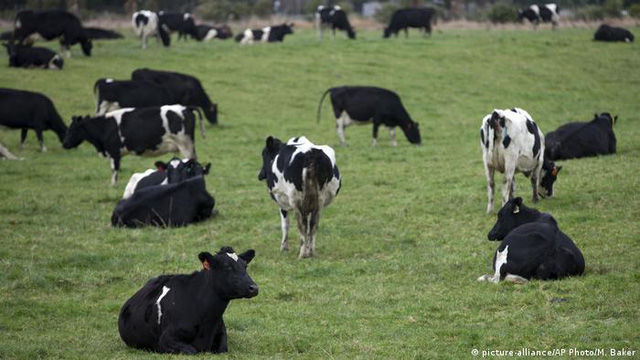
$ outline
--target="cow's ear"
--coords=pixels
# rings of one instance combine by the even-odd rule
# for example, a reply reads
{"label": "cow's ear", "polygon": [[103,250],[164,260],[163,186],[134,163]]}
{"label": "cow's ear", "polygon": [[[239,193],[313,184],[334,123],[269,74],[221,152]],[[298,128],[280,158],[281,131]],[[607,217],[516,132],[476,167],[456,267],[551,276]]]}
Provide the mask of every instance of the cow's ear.
{"label": "cow's ear", "polygon": [[616,123],[617,123],[618,116],[617,115],[613,117],[612,125]]}
{"label": "cow's ear", "polygon": [[522,205],[522,198],[520,197],[518,197],[514,199],[513,204],[513,213],[516,214],[520,212],[520,208]]}
{"label": "cow's ear", "polygon": [[204,175],[207,175],[209,172],[211,167],[211,163],[207,163],[204,167],[203,172]]}
{"label": "cow's ear", "polygon": [[255,256],[255,252],[253,249],[249,249],[251,250],[248,250],[237,256],[242,259],[248,264],[250,263]]}
{"label": "cow's ear", "polygon": [[556,166],[558,167],[554,167],[555,173],[555,175],[554,176],[558,174],[556,173],[559,173],[562,168],[562,166]]}
{"label": "cow's ear", "polygon": [[213,262],[213,256],[211,253],[207,252],[201,252],[198,256],[198,257],[202,264],[204,270],[210,270],[212,266]]}
{"label": "cow's ear", "polygon": [[157,170],[161,171],[165,171],[167,169],[168,165],[168,164],[161,161],[157,161],[156,160],[155,165],[157,169]]}
{"label": "cow's ear", "polygon": [[269,136],[266,140],[266,147],[270,149],[274,147],[275,143],[275,138],[273,136]]}

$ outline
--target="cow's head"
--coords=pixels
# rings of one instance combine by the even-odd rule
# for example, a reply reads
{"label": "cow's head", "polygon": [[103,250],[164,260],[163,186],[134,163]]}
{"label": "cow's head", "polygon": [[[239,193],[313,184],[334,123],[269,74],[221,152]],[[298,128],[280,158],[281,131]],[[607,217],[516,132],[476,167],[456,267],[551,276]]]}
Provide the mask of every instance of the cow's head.
{"label": "cow's head", "polygon": [[87,56],[91,56],[92,44],[92,40],[89,38],[87,38],[80,41],[83,53]]}
{"label": "cow's head", "polygon": [[391,30],[390,27],[385,27],[383,33],[383,38],[388,38],[395,32]]}
{"label": "cow's head", "polygon": [[210,103],[210,105],[206,107],[203,107],[204,114],[208,121],[213,124],[217,124],[218,121],[217,116],[218,111],[216,103]]}
{"label": "cow's head", "polygon": [[247,265],[251,262],[255,255],[255,251],[251,249],[237,255],[231,247],[223,247],[214,255],[208,252],[201,252],[198,257],[202,263],[204,272],[211,276],[213,288],[223,299],[228,300],[240,298],[250,298],[258,295],[259,290],[258,286],[247,273]]}
{"label": "cow's head", "polygon": [[63,148],[68,149],[74,148],[80,145],[86,138],[85,129],[84,131],[83,122],[90,118],[89,116],[82,117],[80,116],[73,116],[69,127],[66,133],[63,143]]}
{"label": "cow's head", "polygon": [[554,192],[553,188],[554,184],[557,179],[558,174],[562,168],[562,166],[557,166],[554,161],[550,161],[544,160],[541,175],[540,189],[539,187],[538,191],[539,195],[543,197],[553,197]]}
{"label": "cow's head", "polygon": [[266,144],[262,152],[263,161],[263,165],[261,171],[260,171],[257,179],[261,181],[266,179],[270,168],[275,158],[284,144],[279,139],[269,136],[266,140]]}
{"label": "cow's head", "polygon": [[420,145],[421,143],[421,137],[419,128],[419,124],[415,122],[410,122],[406,127],[402,129],[409,142],[413,144]]}
{"label": "cow's head", "polygon": [[615,117],[611,115],[611,114],[607,112],[604,112],[599,115],[597,114],[598,113],[594,114],[594,120],[605,119],[608,124],[612,127],[614,126],[614,125],[617,121],[618,116],[616,115]]}
{"label": "cow's head", "polygon": [[497,216],[497,221],[491,230],[488,234],[488,240],[502,240],[514,229],[523,224],[535,221],[539,214],[537,210],[527,207],[522,204],[522,198],[518,197],[508,201],[500,210]]}
{"label": "cow's head", "polygon": [[206,175],[210,172],[211,163],[204,164],[204,166],[194,159],[188,159],[184,161],[178,158],[174,157],[169,162],[165,163],[161,161],[157,161],[155,165],[158,170],[166,172],[167,176],[167,182],[171,184],[180,182],[193,177]]}

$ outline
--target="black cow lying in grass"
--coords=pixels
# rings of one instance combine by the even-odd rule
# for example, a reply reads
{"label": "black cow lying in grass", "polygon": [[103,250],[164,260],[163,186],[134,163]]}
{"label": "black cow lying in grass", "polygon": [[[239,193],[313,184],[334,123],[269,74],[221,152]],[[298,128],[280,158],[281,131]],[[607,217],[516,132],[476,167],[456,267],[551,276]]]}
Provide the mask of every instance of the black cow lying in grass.
{"label": "black cow lying in grass", "polygon": [[518,197],[507,202],[498,213],[498,220],[487,236],[489,240],[503,240],[493,257],[493,263],[494,275],[482,275],[477,281],[486,281],[496,283],[503,280],[519,283],[524,283],[531,279],[550,280],[584,274],[585,263],[582,253],[569,237],[560,230],[555,219],[549,213],[541,213],[535,209],[529,208],[522,204],[522,198]]}
{"label": "black cow lying in grass", "polygon": [[19,44],[23,44],[26,39],[35,34],[47,40],[51,40],[55,38],[60,38],[60,44],[70,57],[70,46],[80,43],[82,48],[83,53],[87,56],[91,56],[92,43],[80,21],[76,16],[66,11],[54,10],[46,11],[22,11],[17,14],[14,25],[14,34]]}
{"label": "black cow lying in grass", "polygon": [[388,38],[391,34],[395,34],[397,38],[399,30],[405,30],[405,36],[408,37],[408,27],[419,28],[424,28],[425,36],[431,34],[431,26],[432,20],[435,14],[435,10],[432,8],[405,8],[394,11],[389,24],[384,30],[383,35],[384,38]]}
{"label": "black cow lying in grass", "polygon": [[203,176],[209,174],[211,163],[204,165],[200,164],[197,160],[191,159],[181,159],[174,157],[168,162],[157,161],[155,164],[156,169],[149,169],[142,173],[134,173],[127,184],[123,196],[123,200],[131,197],[137,191],[152,186],[171,184],[177,183],[196,176]]}
{"label": "black cow lying in grass", "polygon": [[120,312],[118,323],[120,337],[128,346],[161,353],[174,353],[193,354],[201,352],[223,353],[228,351],[226,330],[223,315],[231,300],[242,298],[251,298],[257,296],[259,291],[258,285],[247,274],[246,268],[256,255],[253,248],[237,256],[232,247],[223,247],[214,255],[202,251],[198,257],[202,264],[203,270],[191,274],[163,275],[152,279],[126,302]]}
{"label": "black cow lying in grass", "polygon": [[44,130],[53,130],[59,138],[60,142],[64,141],[67,131],[67,127],[62,120],[50,99],[42,94],[33,92],[0,88],[0,126],[16,129],[21,129],[20,149],[22,147],[26,138],[28,130],[34,130],[39,141],[42,152],[46,151],[42,134]]}
{"label": "black cow lying in grass", "polygon": [[63,69],[64,61],[61,56],[49,49],[40,47],[33,47],[31,44],[27,45],[17,45],[9,43],[10,44],[2,44],[7,48],[7,52],[9,56],[9,67],[28,68],[40,67],[44,69],[50,69],[59,70]]}
{"label": "black cow lying in grass", "polygon": [[617,142],[613,127],[618,117],[613,117],[608,113],[601,113],[600,115],[595,114],[593,120],[587,123],[583,122],[575,122],[564,124],[554,131],[547,134],[545,138],[545,159],[554,160],[561,160],[611,154],[615,154]]}
{"label": "black cow lying in grass", "polygon": [[614,27],[604,24],[598,28],[598,29],[594,35],[594,40],[598,41],[615,42],[628,42],[630,43],[634,41],[634,36],[629,30],[622,28],[618,27]]}
{"label": "black cow lying in grass", "polygon": [[377,145],[378,129],[381,125],[385,125],[389,130],[393,146],[397,146],[395,135],[395,126],[400,127],[403,131],[409,142],[416,145],[421,144],[421,137],[418,123],[413,122],[410,116],[404,107],[398,95],[392,91],[376,87],[354,86],[345,86],[341,87],[330,88],[323,93],[318,107],[317,120],[319,122],[322,103],[327,93],[330,93],[331,100],[337,123],[337,133],[342,146],[346,145],[344,129],[351,124],[362,124],[373,123],[373,146]]}

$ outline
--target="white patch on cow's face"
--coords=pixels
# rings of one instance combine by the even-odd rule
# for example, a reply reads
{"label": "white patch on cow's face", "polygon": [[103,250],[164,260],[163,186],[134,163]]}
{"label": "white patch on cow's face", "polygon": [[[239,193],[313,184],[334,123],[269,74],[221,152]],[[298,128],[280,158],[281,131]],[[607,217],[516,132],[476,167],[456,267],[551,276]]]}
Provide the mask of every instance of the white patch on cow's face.
{"label": "white patch on cow's face", "polygon": [[238,256],[234,253],[226,253],[228,257],[229,256],[232,259],[237,262],[238,260]]}
{"label": "white patch on cow's face", "polygon": [[183,161],[178,159],[174,159],[169,162],[169,166],[173,168],[177,168]]}
{"label": "white patch on cow's face", "polygon": [[496,255],[495,266],[495,272],[492,283],[493,282],[498,282],[500,279],[500,271],[502,266],[507,263],[508,249],[508,244],[503,251],[497,251]]}
{"label": "white patch on cow's face", "polygon": [[157,322],[159,326],[161,323],[162,312],[161,305],[161,301],[167,294],[170,290],[171,289],[163,285],[162,292],[162,293],[158,298],[155,304],[156,304],[158,312],[158,318]]}
{"label": "white patch on cow's face", "polygon": [[115,79],[109,78],[104,81],[107,83],[112,83],[114,80]]}

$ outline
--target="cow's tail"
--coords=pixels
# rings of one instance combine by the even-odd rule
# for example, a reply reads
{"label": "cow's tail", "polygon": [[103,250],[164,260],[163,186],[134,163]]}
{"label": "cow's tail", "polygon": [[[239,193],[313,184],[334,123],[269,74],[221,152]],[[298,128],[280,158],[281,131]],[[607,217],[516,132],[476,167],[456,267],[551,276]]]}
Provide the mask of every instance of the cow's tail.
{"label": "cow's tail", "polygon": [[203,119],[203,115],[201,109],[198,107],[191,106],[187,107],[190,111],[195,112],[198,114],[199,121],[200,127],[200,131],[203,138],[204,140],[205,136],[205,129]]}
{"label": "cow's tail", "polygon": [[303,175],[304,187],[304,195],[302,207],[304,213],[310,213],[314,211],[318,211],[320,208],[319,200],[320,186],[319,180],[321,171],[321,158],[324,154],[320,151],[312,151],[307,153],[304,159]]}
{"label": "cow's tail", "polygon": [[98,114],[100,109],[100,91],[99,89],[101,84],[105,82],[105,79],[98,79],[94,84],[93,90],[95,98],[96,108],[96,114]]}
{"label": "cow's tail", "polygon": [[322,104],[326,96],[331,90],[331,88],[330,88],[326,90],[321,97],[318,107],[317,114],[317,123],[319,123],[320,119]]}

